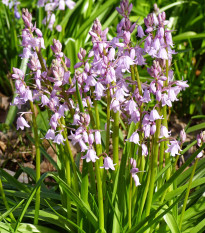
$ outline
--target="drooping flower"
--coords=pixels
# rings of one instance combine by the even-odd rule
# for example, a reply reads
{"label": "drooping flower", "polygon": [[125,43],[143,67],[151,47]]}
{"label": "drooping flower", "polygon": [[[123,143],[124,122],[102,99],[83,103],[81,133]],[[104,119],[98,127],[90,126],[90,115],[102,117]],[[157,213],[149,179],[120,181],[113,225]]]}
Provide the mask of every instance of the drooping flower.
{"label": "drooping flower", "polygon": [[141,145],[142,149],[142,156],[147,156],[148,154],[148,148],[147,147],[144,143]]}
{"label": "drooping flower", "polygon": [[17,119],[17,131],[20,127],[21,130],[24,130],[24,127],[28,127],[29,128],[30,127],[25,119],[21,116]]}
{"label": "drooping flower", "polygon": [[107,156],[107,157],[104,158],[104,165],[101,167],[99,168],[105,168],[106,170],[111,169],[111,170],[115,170],[114,166],[117,164],[113,164],[113,162],[111,158]]}
{"label": "drooping flower", "polygon": [[143,38],[145,35],[143,30],[141,26],[139,25],[137,28],[138,35],[137,36],[141,38]]}
{"label": "drooping flower", "polygon": [[203,150],[195,157],[200,158],[203,156],[204,152]]}
{"label": "drooping flower", "polygon": [[164,152],[171,153],[171,156],[175,157],[178,153],[179,155],[179,151],[181,151],[180,147],[177,141],[170,141],[170,143],[172,144],[168,145],[168,149]]}
{"label": "drooping flower", "polygon": [[183,128],[180,132],[180,139],[183,144],[186,140],[186,133],[184,129]]}
{"label": "drooping flower", "polygon": [[139,178],[136,173],[140,171],[139,170],[138,168],[132,168],[130,172],[132,175],[132,179],[133,177],[136,186],[137,186],[141,185],[139,179]]}
{"label": "drooping flower", "polygon": [[163,137],[167,138],[170,137],[170,133],[167,128],[167,127],[162,125],[160,131],[160,137],[162,138]]}
{"label": "drooping flower", "polygon": [[49,129],[46,134],[45,137],[45,139],[50,140],[54,140],[55,136],[55,131],[53,129]]}
{"label": "drooping flower", "polygon": [[86,152],[84,151],[88,150],[88,148],[84,141],[81,139],[80,141],[79,139],[79,144],[81,148],[81,152]]}
{"label": "drooping flower", "polygon": [[161,117],[156,109],[153,109],[150,113],[149,121],[150,119],[150,121],[154,121],[160,119],[162,119],[162,115]]}
{"label": "drooping flower", "polygon": [[96,144],[101,144],[101,136],[100,131],[95,131],[95,140]]}
{"label": "drooping flower", "polygon": [[56,135],[53,142],[54,142],[60,145],[60,144],[64,145],[64,143],[63,142],[67,139],[64,139],[61,133],[60,133]]}
{"label": "drooping flower", "polygon": [[88,150],[85,156],[82,157],[82,159],[86,159],[86,162],[91,162],[89,161],[96,162],[97,159],[99,159],[96,154],[95,150],[92,148],[88,149]]}
{"label": "drooping flower", "polygon": [[139,133],[138,135],[137,131],[135,131],[128,140],[131,142],[135,143],[136,144],[140,145],[139,142]]}

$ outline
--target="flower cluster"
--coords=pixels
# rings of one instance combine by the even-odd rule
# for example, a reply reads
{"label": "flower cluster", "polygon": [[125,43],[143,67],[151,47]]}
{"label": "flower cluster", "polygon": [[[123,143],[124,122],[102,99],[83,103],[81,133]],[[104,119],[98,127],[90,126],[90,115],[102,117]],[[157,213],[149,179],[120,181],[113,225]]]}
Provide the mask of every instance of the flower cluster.
{"label": "flower cluster", "polygon": [[[42,22],[44,25],[48,25],[48,27],[51,31],[53,30],[56,18],[55,15],[55,10],[65,10],[65,6],[66,6],[70,9],[73,9],[76,3],[74,1],[70,0],[38,0],[38,4],[37,2],[38,7],[44,7],[44,8],[46,12],[46,16],[43,20]],[[61,25],[56,25],[56,30],[60,32],[62,29]]]}
{"label": "flower cluster", "polygon": [[[137,123],[140,125],[127,140],[137,145],[138,150],[141,149],[142,156],[148,156],[147,139],[155,135],[156,129],[156,122],[165,117],[158,111],[165,106],[171,107],[173,102],[178,100],[177,95],[189,85],[184,81],[175,81],[171,68],[172,54],[174,54],[171,32],[167,27],[167,22],[165,13],[153,13],[147,16],[144,21],[146,27],[145,32],[141,26],[131,22],[129,18],[132,7],[128,0],[123,0],[117,10],[123,18],[117,26],[117,32],[116,37],[109,41],[107,38],[108,28],[103,30],[99,20],[95,19],[92,29],[89,33],[92,39],[92,48],[88,53],[82,47],[78,54],[79,62],[74,66],[75,72],[71,75],[70,68],[70,61],[62,51],[62,46],[60,41],[54,39],[51,47],[54,57],[49,68],[42,57],[41,51],[44,47],[44,42],[42,32],[32,24],[32,17],[28,10],[23,10],[22,18],[25,24],[25,28],[22,32],[22,43],[23,49],[22,58],[29,58],[28,66],[35,81],[31,89],[25,84],[23,72],[15,67],[13,77],[16,81],[16,89],[18,94],[13,103],[19,107],[27,102],[36,100],[40,105],[49,109],[51,116],[49,124],[51,128],[47,131],[45,138],[59,144],[64,144],[65,139],[65,134],[61,134],[66,130],[66,125],[62,124],[62,120],[68,111],[73,118],[71,135],[67,136],[74,144],[79,143],[81,151],[85,155],[81,157],[88,162],[94,162],[99,159],[96,153],[96,145],[101,144],[101,130],[91,123],[93,102],[105,100],[113,113],[119,112],[121,118],[126,124]],[[49,24],[52,30],[54,21],[51,18],[55,9],[64,10],[65,4],[73,6],[72,1],[38,1],[39,6],[45,6],[49,16],[45,22]],[[179,153],[180,149],[179,142],[170,138],[171,134],[166,126],[161,124],[160,135],[158,139],[167,141],[171,139],[170,143],[166,152],[174,156]],[[147,71],[151,77],[151,82],[140,83],[137,67],[146,65],[146,61],[144,57],[147,53],[151,59],[152,63],[148,65]],[[115,169],[112,159],[106,154],[103,167],[106,169]],[[131,173],[136,185],[140,185],[136,165],[133,161]],[[17,127],[22,129],[29,126],[21,115],[17,121]],[[135,43],[131,42],[132,33],[136,27],[139,40]],[[76,94],[78,90],[79,92],[83,107],[83,112]],[[150,103],[155,103],[155,107],[151,109],[148,107]]]}
{"label": "flower cluster", "polygon": [[20,19],[21,15],[20,17],[20,14],[18,10],[18,4],[19,6],[20,2],[16,0],[2,0],[2,2],[5,6],[9,6],[9,10],[10,9],[14,8],[14,14],[15,18]]}

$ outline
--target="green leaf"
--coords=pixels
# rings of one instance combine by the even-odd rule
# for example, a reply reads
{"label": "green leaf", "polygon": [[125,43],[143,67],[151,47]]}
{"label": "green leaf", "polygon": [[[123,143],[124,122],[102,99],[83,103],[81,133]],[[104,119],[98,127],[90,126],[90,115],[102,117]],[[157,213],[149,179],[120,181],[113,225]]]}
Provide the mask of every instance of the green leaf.
{"label": "green leaf", "polygon": [[203,195],[196,203],[187,209],[184,215],[183,222],[188,221],[188,223],[191,219],[195,218],[199,218],[199,216],[204,215],[205,211],[205,198]]}
{"label": "green leaf", "polygon": [[14,186],[16,188],[21,191],[23,190],[25,192],[30,193],[30,189],[25,185],[21,183],[8,173],[5,170],[1,169],[0,170],[0,175],[4,177],[9,184]]}
{"label": "green leaf", "polygon": [[174,217],[169,211],[167,214],[163,216],[164,219],[172,233],[180,233],[180,231],[178,227],[178,225],[175,218]]}
{"label": "green leaf", "polygon": [[[11,126],[13,123],[17,113],[17,106],[10,105],[9,109],[5,122],[5,124]],[[25,59],[22,59],[20,68],[23,72],[25,74],[27,68],[28,58],[23,58]],[[17,95],[15,94],[13,97],[12,102],[12,104],[14,99]]]}
{"label": "green leaf", "polygon": [[15,210],[20,206],[21,206],[24,201],[25,200],[21,200],[17,205],[11,208],[7,211],[5,213],[1,214],[0,219],[1,222],[3,218],[4,219],[11,213]]}
{"label": "green leaf", "polygon": [[48,111],[49,110],[41,111],[38,106],[39,114],[38,114],[36,119],[37,125],[39,130],[42,130],[47,131],[48,129],[49,122],[48,118],[49,120]]}
{"label": "green leaf", "polygon": [[47,202],[49,201],[45,200],[48,205],[56,215],[63,219],[76,228],[81,232],[85,232],[84,233],[86,232],[83,230],[77,225],[72,221],[67,218],[66,218],[58,213],[59,212],[55,211],[54,207],[53,209],[52,206]]}
{"label": "green leaf", "polygon": [[[48,225],[54,225],[58,227],[60,229],[67,230],[65,231],[70,231],[68,224],[69,223],[55,214],[50,212],[51,211],[45,210],[39,210],[39,215],[38,219]],[[33,209],[29,209],[29,207],[24,215],[28,220],[28,218],[33,219],[35,214],[35,210]],[[17,210],[15,213],[16,216],[20,216],[21,214],[22,213]],[[18,225],[21,226],[21,225],[22,224]]]}
{"label": "green leaf", "polygon": [[85,215],[91,223],[97,230],[98,226],[98,220],[96,216],[94,214],[89,208],[87,204],[86,205],[80,197],[79,199],[79,196],[75,194],[75,192],[69,187],[68,186],[61,178],[51,173],[50,172],[50,176],[51,176],[55,179],[57,183],[61,185],[61,186],[64,190],[76,204],[81,210]]}
{"label": "green leaf", "polygon": [[[182,195],[180,195],[173,203],[173,204],[169,206],[169,207],[165,209],[164,207],[163,211],[164,210],[161,214],[158,214],[162,208],[167,204],[165,203],[163,204],[158,207],[155,211],[151,211],[150,215],[148,216],[144,219],[138,224],[130,229],[127,233],[143,233],[154,224],[157,223],[159,223],[162,217],[168,213],[180,200],[182,197]],[[144,224],[148,223],[147,224],[147,225]],[[157,216],[156,218],[154,217]]]}
{"label": "green leaf", "polygon": [[43,226],[36,225],[23,223],[24,224],[20,224],[18,231],[24,233],[29,233],[27,232],[32,233],[58,233],[59,231],[54,230],[54,229]]}
{"label": "green leaf", "polygon": [[191,3],[191,1],[177,1],[177,2],[170,4],[164,7],[159,10],[160,13],[169,9],[175,6],[180,5],[186,3]]}
{"label": "green leaf", "polygon": [[[170,200],[179,195],[184,191],[187,189],[188,183],[168,193],[167,194],[165,197],[166,200]],[[191,188],[194,188],[203,184],[205,184],[205,177],[192,181]]]}
{"label": "green leaf", "polygon": [[184,170],[195,158],[205,147],[205,143],[200,147],[202,148],[200,148],[188,158],[186,162],[177,170],[163,186],[155,193],[153,197],[153,201],[156,201],[166,190],[173,182]]}
{"label": "green leaf", "polygon": [[[43,154],[48,161],[53,165],[56,170],[58,169],[57,163],[56,163],[50,155],[46,152],[42,146],[40,146],[40,150],[41,154]],[[27,136],[32,143],[35,144],[35,141],[28,133]]]}
{"label": "green leaf", "polygon": [[173,37],[173,41],[175,42],[183,40],[194,39],[204,39],[205,37],[205,33],[200,33],[196,34],[198,33],[191,31],[187,32],[186,32]]}
{"label": "green leaf", "polygon": [[76,48],[76,40],[72,38],[67,38],[64,43],[65,43],[66,56],[70,59],[71,62],[71,66],[70,67],[71,73],[74,73],[74,65],[76,64],[77,60],[76,53],[78,52]]}
{"label": "green leaf", "polygon": [[63,19],[60,24],[62,27],[65,27],[67,24],[69,20],[69,19],[71,16],[79,6],[82,2],[82,0],[78,0],[77,4],[75,5],[74,9],[70,10],[69,8],[66,14],[63,18]]}
{"label": "green leaf", "polygon": [[80,112],[84,113],[85,112],[84,109],[81,96],[80,93],[77,80],[76,81],[76,90],[77,98],[79,106]]}
{"label": "green leaf", "polygon": [[96,12],[92,15],[90,17],[86,22],[85,20],[85,23],[81,26],[77,32],[77,34],[75,38],[77,38],[89,27],[98,16],[104,12],[107,8],[111,6],[117,2],[117,0],[112,0],[114,1],[106,1],[104,5],[101,5],[97,12]]}
{"label": "green leaf", "polygon": [[186,133],[190,133],[195,131],[204,129],[205,127],[205,123],[203,123],[196,125],[188,128],[187,132],[186,130]]}
{"label": "green leaf", "polygon": [[189,233],[195,233],[202,232],[200,233],[204,232],[205,224],[205,219],[204,219],[194,227]]}
{"label": "green leaf", "polygon": [[[177,179],[177,186],[184,184],[189,178],[191,174],[192,170],[192,167],[189,168],[180,175]],[[197,164],[196,173],[194,179],[196,178],[201,171],[202,169],[202,171],[205,170],[205,158],[201,159],[200,159]],[[204,175],[205,174],[201,175],[204,176]]]}

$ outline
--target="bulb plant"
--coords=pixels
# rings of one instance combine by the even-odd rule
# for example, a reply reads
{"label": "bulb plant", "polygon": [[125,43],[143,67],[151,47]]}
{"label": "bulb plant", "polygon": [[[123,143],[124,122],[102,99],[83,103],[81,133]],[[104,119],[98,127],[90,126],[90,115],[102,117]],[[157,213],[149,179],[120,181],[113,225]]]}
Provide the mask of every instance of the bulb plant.
{"label": "bulb plant", "polygon": [[[117,26],[116,36],[111,39],[107,38],[108,28],[103,30],[99,19],[95,20],[89,34],[92,41],[92,48],[88,51],[81,47],[77,55],[79,61],[72,67],[67,54],[63,52],[61,41],[54,39],[50,48],[52,52],[52,59],[45,60],[41,52],[45,48],[43,34],[32,20],[32,16],[28,9],[23,9],[22,16],[25,26],[22,32],[22,59],[28,59],[28,71],[25,75],[21,69],[13,68],[12,76],[15,81],[17,95],[12,104],[19,108],[29,102],[30,108],[28,113],[32,115],[32,123],[36,152],[36,185],[27,200],[16,222],[13,214],[11,219],[14,223],[14,232],[18,232],[23,217],[29,210],[29,205],[33,200],[35,204],[34,225],[39,226],[42,219],[44,204],[48,207],[52,213],[65,223],[51,223],[58,226],[63,231],[76,232],[182,232],[186,229],[186,208],[191,187],[197,187],[193,180],[199,158],[202,154],[205,139],[203,132],[197,138],[199,149],[177,170],[177,161],[186,151],[190,145],[183,149],[183,145],[186,139],[186,134],[183,129],[178,138],[173,138],[168,128],[169,110],[177,99],[179,93],[189,87],[186,81],[175,79],[172,58],[175,53],[172,38],[172,32],[168,27],[168,22],[165,12],[160,12],[156,5],[153,12],[144,19],[145,29],[137,23],[132,23],[129,17],[133,6],[127,0],[123,0],[116,9],[122,19]],[[55,143],[58,160],[56,166],[58,172],[41,174],[40,170],[42,139],[48,140],[51,145]],[[60,196],[58,204],[54,205],[50,198],[43,200],[42,195],[46,189],[43,185],[44,179],[49,176],[55,179]],[[47,110],[49,118],[49,129],[45,132],[39,131],[36,119],[35,104]],[[183,184],[183,188],[179,189],[177,179],[196,157],[194,167],[186,178],[187,185]],[[30,127],[24,116],[25,112],[21,112],[17,120],[17,128],[22,130]],[[70,144],[79,145],[80,151],[78,155],[83,161],[82,167],[77,166],[76,158],[72,151]],[[147,80],[142,81],[139,70],[146,69],[151,77]],[[131,40],[137,29],[136,40]],[[30,76],[29,82],[24,82],[27,75]]]}

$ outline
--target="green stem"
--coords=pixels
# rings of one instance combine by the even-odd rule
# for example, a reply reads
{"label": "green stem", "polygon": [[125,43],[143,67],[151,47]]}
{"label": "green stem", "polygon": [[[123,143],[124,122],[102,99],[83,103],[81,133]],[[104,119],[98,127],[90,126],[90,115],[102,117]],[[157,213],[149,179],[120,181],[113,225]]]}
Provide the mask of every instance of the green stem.
{"label": "green stem", "polygon": [[[65,157],[66,173],[66,178],[67,184],[70,188],[71,187],[71,183],[70,170],[70,163],[66,155]],[[67,194],[67,215],[70,220],[72,212],[71,207],[71,200],[69,196]]]}
{"label": "green stem", "polygon": [[[99,214],[99,228],[103,233],[104,229],[104,213],[103,196],[103,185],[102,181],[103,173],[103,168],[101,173],[100,169],[100,165],[101,167],[103,162],[102,157],[97,161],[96,161],[95,165],[95,169],[97,182],[98,200]],[[99,113],[98,109],[97,102],[96,100],[93,100],[94,104],[96,120],[96,129],[100,130],[100,120]],[[96,151],[98,157],[102,152],[102,145],[100,144],[96,144]]]}
{"label": "green stem", "polygon": [[114,119],[113,126],[113,133],[112,137],[113,141],[113,163],[116,164],[115,169],[115,171],[117,171],[119,163],[119,111],[115,113],[113,113],[113,121]]}
{"label": "green stem", "polygon": [[[3,202],[5,206],[7,211],[10,209],[10,208],[6,199],[6,198],[3,187],[2,182],[0,177],[0,191],[3,201]],[[12,212],[9,214],[9,215],[12,221],[16,222],[16,220]]]}
{"label": "green stem", "polygon": [[191,188],[192,180],[193,179],[196,168],[199,158],[197,158],[194,165],[191,175],[188,185],[187,190],[186,192],[184,201],[182,210],[180,219],[179,224],[179,229],[181,230],[183,219],[187,203],[189,195],[189,193]]}
{"label": "green stem", "polygon": [[[151,170],[150,185],[147,200],[146,211],[146,215],[147,217],[150,213],[152,201],[154,189],[155,177],[157,171],[158,153],[159,149],[159,145],[158,141],[160,134],[161,123],[161,119],[157,119],[159,120],[156,120],[156,131],[154,137],[153,147],[151,157],[151,164],[150,168]],[[160,109],[158,109],[159,114],[160,113]]]}
{"label": "green stem", "polygon": [[[66,65],[62,58],[61,57],[61,61],[64,69],[67,73],[68,70]],[[72,81],[71,77],[69,77],[69,82],[71,86],[73,84]]]}
{"label": "green stem", "polygon": [[[173,214],[177,222],[178,218],[178,207],[176,204],[173,208]],[[179,158],[180,154],[179,156],[178,154],[175,160],[174,165],[172,169],[172,175],[176,172],[176,168],[177,162]],[[173,183],[173,190],[177,189],[177,180],[175,179]],[[173,201],[174,201],[177,199],[175,198]]]}
{"label": "green stem", "polygon": [[[168,129],[168,125],[167,112],[167,107],[166,105],[162,108],[162,112],[163,116],[162,124]],[[168,86],[168,77],[169,67],[168,60],[166,60],[166,74],[167,80],[165,82],[165,86]],[[170,161],[170,153],[164,152],[165,158],[165,167]],[[169,179],[171,175],[171,167],[167,169],[166,174],[166,180],[170,180]],[[166,151],[168,147],[168,141],[164,141],[164,151]],[[173,188],[171,185],[168,189],[168,192],[170,192]]]}
{"label": "green stem", "polygon": [[74,159],[70,145],[70,144],[67,137],[67,132],[63,128],[62,124],[65,125],[65,121],[64,118],[61,118],[60,126],[63,130],[62,134],[63,134],[64,139],[66,139],[65,144],[65,148],[64,146],[65,151],[69,156],[71,161],[72,169],[73,167],[74,179],[74,189],[76,194],[78,195],[79,193],[78,184],[78,180],[76,167]]}
{"label": "green stem", "polygon": [[[30,101],[30,105],[32,114],[32,118],[34,133],[35,144],[36,154],[36,184],[40,178],[40,149],[38,133],[36,119],[34,107],[34,105],[32,101]],[[35,212],[34,220],[34,224],[37,225],[38,225],[38,220],[40,205],[40,187],[39,187],[36,192]]]}
{"label": "green stem", "polygon": [[82,177],[81,192],[81,197],[83,201],[87,204],[88,204],[88,164],[84,158],[83,163]]}
{"label": "green stem", "polygon": [[[138,148],[138,166],[141,172],[142,171],[144,170],[145,161],[143,157],[142,156],[142,147],[140,146]],[[143,102],[140,107],[140,120],[139,125],[138,129],[139,127],[139,133],[140,143],[141,145],[143,137],[142,130],[142,123],[143,109],[144,107]],[[139,93],[142,97],[143,92],[142,94],[142,88],[140,79],[139,74],[137,67],[137,65],[134,65],[134,71],[136,78],[138,86]],[[140,173],[139,176],[141,182],[143,174],[143,173]]]}
{"label": "green stem", "polygon": [[107,122],[106,137],[106,152],[108,156],[109,154],[109,147],[110,131],[110,109],[111,99],[109,86],[108,84],[107,91]]}
{"label": "green stem", "polygon": [[147,179],[146,185],[144,190],[140,205],[140,206],[137,217],[137,223],[139,223],[141,219],[142,215],[142,211],[143,211],[147,195],[150,184],[151,173],[151,169],[149,169]]}
{"label": "green stem", "polygon": [[[67,133],[65,129],[63,129],[63,125],[65,125],[65,121],[64,118],[61,118],[60,123],[59,121],[61,129],[63,130],[62,134],[63,134],[64,139],[66,139],[65,143],[65,147],[64,148],[67,155],[69,156],[73,170],[74,176],[74,180],[73,184],[75,193],[78,195],[79,195],[78,180],[77,172],[76,167],[76,166],[72,152],[70,145],[70,144],[67,137]],[[80,211],[78,206],[77,209],[77,222],[79,226],[80,220]]]}
{"label": "green stem", "polygon": [[130,230],[132,225],[131,222],[132,208],[132,176],[130,173],[130,188],[129,197],[129,201],[128,216],[128,224]]}
{"label": "green stem", "polygon": [[138,87],[139,93],[142,97],[142,89],[140,80],[139,73],[137,67],[137,65],[134,65],[135,76],[136,76]]}
{"label": "green stem", "polygon": [[[131,77],[134,82],[135,80],[135,75],[134,70],[134,66],[130,66],[131,72]],[[134,92],[136,87],[134,86],[136,85],[132,85],[132,91]]]}
{"label": "green stem", "polygon": [[[100,161],[96,161],[95,165],[95,169],[97,182],[98,200],[99,216],[99,228],[101,232],[104,232],[104,213],[103,198],[102,181],[101,177],[100,168],[99,163],[100,165]],[[98,156],[98,153],[97,154]]]}
{"label": "green stem", "polygon": [[[64,172],[65,176],[66,182],[69,187],[71,187],[71,183],[70,168],[70,162],[67,155],[66,155],[64,151],[63,146],[64,145],[60,144],[60,152],[63,156],[63,162],[64,160],[63,169],[65,169],[65,174]],[[67,216],[69,218],[71,218],[72,211],[71,208],[71,200],[69,196],[67,194],[66,196],[66,200]]]}
{"label": "green stem", "polygon": [[[160,143],[160,147],[159,164],[159,173],[163,168],[163,164],[164,158],[165,156],[165,167],[170,161],[170,154],[164,151],[166,151],[168,147],[168,141],[163,141]],[[163,114],[162,125],[164,126],[168,129],[167,109],[167,108],[166,104],[165,106],[162,107],[162,116]],[[166,87],[168,86],[169,64],[167,59],[166,62],[166,75],[167,79],[164,83],[164,87]],[[169,167],[166,172],[166,179],[167,181],[170,177],[171,173],[171,169]],[[158,189],[163,185],[163,181],[161,178],[158,183]],[[171,187],[169,187],[169,191],[171,191]]]}

